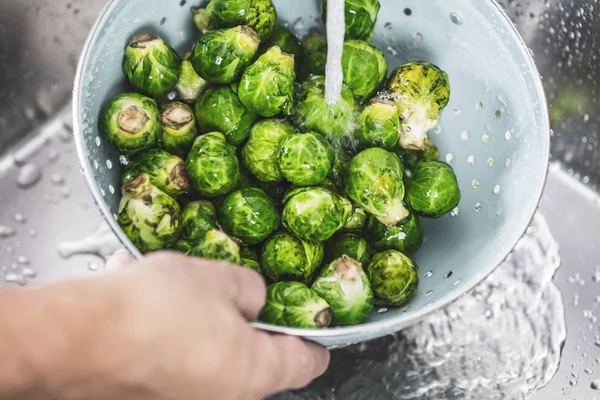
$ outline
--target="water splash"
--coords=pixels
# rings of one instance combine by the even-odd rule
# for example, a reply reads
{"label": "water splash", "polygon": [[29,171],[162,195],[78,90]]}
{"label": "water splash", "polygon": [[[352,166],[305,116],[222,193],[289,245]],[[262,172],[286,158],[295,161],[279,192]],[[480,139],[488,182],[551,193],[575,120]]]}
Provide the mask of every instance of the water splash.
{"label": "water splash", "polygon": [[89,235],[78,240],[68,241],[62,242],[57,245],[57,249],[60,255],[65,258],[69,258],[78,255],[95,255],[106,259],[123,247],[120,243],[110,227],[106,222],[102,222],[100,226],[93,232]]}
{"label": "water splash", "polygon": [[483,283],[453,305],[436,313],[423,322],[393,336],[333,352],[331,372],[314,383],[309,391],[283,394],[275,398],[283,400],[322,399],[332,400],[387,399],[412,399],[511,400],[524,399],[549,382],[558,369],[561,347],[566,337],[563,302],[560,292],[553,282],[553,277],[560,264],[558,246],[542,216],[538,216],[511,256]]}
{"label": "water splash", "polygon": [[342,60],[343,46],[345,34],[345,5],[344,0],[329,0],[327,7],[327,32],[328,50],[326,66],[326,88],[325,99],[329,105],[333,105],[337,104],[341,97],[343,83]]}

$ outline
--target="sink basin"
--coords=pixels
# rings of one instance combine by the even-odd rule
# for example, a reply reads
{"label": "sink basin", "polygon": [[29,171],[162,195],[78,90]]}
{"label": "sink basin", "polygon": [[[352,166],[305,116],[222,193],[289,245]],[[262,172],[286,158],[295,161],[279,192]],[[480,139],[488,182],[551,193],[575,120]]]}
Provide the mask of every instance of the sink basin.
{"label": "sink basin", "polygon": [[[538,216],[515,252],[492,276],[468,295],[426,321],[394,336],[335,351],[330,371],[306,390],[277,396],[282,399],[563,399],[600,399],[600,391],[592,389],[591,382],[600,377],[600,251],[594,238],[600,225],[600,158],[598,146],[600,127],[600,52],[600,15],[594,2],[545,0],[511,1],[503,4],[535,55],[551,105],[550,112],[554,131],[552,151],[553,164]],[[104,2],[100,0],[28,0],[3,0],[0,18],[0,214],[0,286],[38,284],[102,273],[105,258],[120,246],[102,220],[81,175],[71,131],[70,95],[76,60],[88,32]],[[518,332],[521,340],[515,340],[514,332]]]}

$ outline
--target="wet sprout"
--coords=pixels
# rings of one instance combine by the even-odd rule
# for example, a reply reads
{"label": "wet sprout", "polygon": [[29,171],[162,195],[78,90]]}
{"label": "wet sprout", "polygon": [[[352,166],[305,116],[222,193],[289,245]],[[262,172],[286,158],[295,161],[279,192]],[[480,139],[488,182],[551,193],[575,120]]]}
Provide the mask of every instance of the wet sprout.
{"label": "wet sprout", "polygon": [[363,232],[367,224],[369,217],[363,209],[359,208],[355,208],[354,212],[348,223],[344,226],[342,230],[348,232],[359,233]]}
{"label": "wet sprout", "polygon": [[453,170],[448,164],[437,161],[419,162],[412,170],[411,178],[408,180],[406,190],[406,202],[411,209],[425,217],[430,218],[439,218],[448,213],[458,206],[461,198],[461,194],[457,178]]}
{"label": "wet sprout", "polygon": [[424,144],[425,149],[423,151],[417,150],[410,150],[399,147],[395,148],[395,153],[399,156],[404,166],[409,169],[412,170],[417,163],[421,161],[435,161],[439,159],[440,155],[439,150],[431,138],[429,134],[426,134]]}
{"label": "wet sprout", "polygon": [[[380,8],[379,0],[345,0],[345,11],[346,37],[349,39],[356,39],[369,41],[373,39],[375,26]],[[323,20],[326,24],[327,0],[323,0]]]}
{"label": "wet sprout", "polygon": [[119,153],[126,155],[132,155],[157,146],[162,133],[159,110],[155,101],[142,95],[134,93],[125,93],[112,98],[103,109],[100,118],[100,129],[103,134]]}
{"label": "wet sprout", "polygon": [[160,37],[145,33],[133,37],[128,44],[125,53],[125,59],[123,65],[123,72],[133,87],[137,90],[146,95],[156,99],[163,97],[172,91],[179,80],[181,72],[181,60],[176,51],[167,44]]}
{"label": "wet sprout", "polygon": [[203,239],[195,242],[187,253],[189,255],[206,259],[223,261],[238,265],[241,263],[240,251],[240,247],[233,239],[223,232],[217,229],[212,229],[206,233]]}
{"label": "wet sprout", "polygon": [[147,174],[151,184],[172,197],[177,198],[187,192],[190,188],[190,181],[187,175],[185,167],[185,162],[180,158],[171,154],[166,151],[157,149],[152,149],[145,152],[133,156],[124,170],[122,178],[122,184],[126,184],[137,178],[141,174]]}
{"label": "wet sprout", "polygon": [[207,232],[217,228],[217,214],[215,208],[211,202],[204,200],[189,202],[182,212],[182,226],[181,237],[186,240],[193,242],[197,242],[205,238]]}
{"label": "wet sprout", "polygon": [[311,282],[323,259],[324,253],[324,249],[322,243],[315,241],[309,241],[301,239],[291,233],[284,231],[280,231],[269,238],[265,243],[262,250],[261,261],[263,271],[267,277],[274,281],[299,281],[307,284]]}
{"label": "wet sprout", "polygon": [[297,58],[297,64],[300,68],[299,77],[304,80],[311,75],[318,75],[322,76],[325,75],[325,71],[327,58],[327,42],[325,37],[319,33],[313,33],[305,40],[304,45],[305,53],[304,58],[301,63]]}
{"label": "wet sprout", "polygon": [[219,220],[224,231],[233,236],[240,239],[248,245],[252,245],[261,243],[277,229],[279,225],[279,219],[278,212],[273,202],[262,189],[254,188],[247,188],[232,193],[224,200],[219,209]]}
{"label": "wet sprout", "polygon": [[264,40],[270,37],[274,29],[277,17],[277,13],[274,5],[271,0],[211,0],[205,9],[197,9],[194,13],[194,21],[198,29],[204,33],[209,30],[227,28],[233,28],[242,25],[246,25],[254,29],[260,38]]}
{"label": "wet sprout", "polygon": [[315,133],[307,133],[305,134],[293,134],[287,135],[281,140],[278,151],[277,158],[277,165],[280,172],[286,180],[298,186],[311,186],[320,184],[325,180],[332,170],[334,154],[332,146],[324,139],[319,135]]}
{"label": "wet sprout", "polygon": [[241,265],[251,269],[259,273],[263,273],[260,265],[259,258],[258,254],[254,251],[246,247],[243,247],[240,249]]}
{"label": "wet sprout", "polygon": [[419,217],[412,212],[408,217],[397,224],[388,228],[374,217],[370,217],[365,232],[365,236],[370,242],[376,250],[396,250],[409,255],[415,253],[422,246],[424,238],[424,231]]}
{"label": "wet sprout", "polygon": [[296,189],[287,194],[284,200],[284,208],[282,217],[282,221],[286,228],[301,238],[307,240],[324,241],[330,238],[346,224],[352,215],[353,209],[352,205],[349,200],[326,189],[319,187],[309,187]]}
{"label": "wet sprout", "polygon": [[294,132],[294,127],[287,121],[280,119],[267,119],[258,122],[251,128],[249,140],[242,150],[242,159],[243,163],[253,176],[262,182],[269,183],[281,182],[283,177],[277,166],[277,152],[281,141],[285,136]]}
{"label": "wet sprout", "polygon": [[225,135],[229,144],[236,146],[244,142],[248,137],[250,130],[256,119],[257,115],[243,106],[235,92],[228,86],[217,86],[206,89],[200,96],[195,105],[195,114],[198,125],[202,132],[208,133],[216,131],[221,132]]}
{"label": "wet sprout", "polygon": [[349,165],[352,157],[349,154],[342,146],[337,145],[333,147],[334,151],[333,167],[328,177],[335,185],[339,191],[343,191],[346,181]]}
{"label": "wet sprout", "polygon": [[392,74],[388,83],[388,89],[391,93],[400,115],[401,121],[401,131],[399,144],[403,149],[424,151],[428,131],[438,125],[443,111],[450,99],[450,83],[447,73],[432,64],[424,62],[409,62],[398,67]]}
{"label": "wet sprout", "polygon": [[235,152],[235,148],[227,143],[223,134],[217,132],[213,132],[198,137],[195,141],[186,161],[186,167],[193,187],[201,196],[214,197],[226,194],[235,189],[240,177],[240,166]]}
{"label": "wet sprout", "polygon": [[173,154],[184,157],[188,154],[198,133],[194,114],[192,108],[186,104],[178,102],[174,102],[165,106],[161,113],[161,121],[163,128],[161,142],[164,149]]}
{"label": "wet sprout", "polygon": [[312,289],[332,307],[333,314],[332,325],[337,326],[346,326],[359,324],[365,322],[372,312],[374,305],[374,297],[370,282],[362,268],[361,263],[346,255],[342,255],[323,268],[320,274],[312,285]]}
{"label": "wet sprout", "polygon": [[388,67],[385,57],[381,51],[367,42],[360,40],[349,40],[344,43],[342,62],[344,81],[351,89],[358,101],[366,101],[374,94],[387,75]]}
{"label": "wet sprout", "polygon": [[324,263],[330,263],[340,258],[345,255],[359,262],[366,267],[372,256],[372,250],[370,246],[364,238],[356,234],[350,233],[345,233],[341,234],[337,234],[327,242]]}
{"label": "wet sprout", "polygon": [[207,88],[209,84],[197,74],[191,62],[191,53],[188,53],[183,57],[181,71],[181,75],[179,80],[175,87],[182,101],[186,103],[193,104],[202,92]]}
{"label": "wet sprout", "polygon": [[367,271],[376,300],[376,304],[386,306],[399,307],[404,305],[410,301],[414,296],[416,292],[419,280],[417,266],[412,260],[402,253],[394,250],[387,250],[374,255],[368,267]]}
{"label": "wet sprout", "polygon": [[140,174],[135,178],[122,186],[122,197],[119,207],[118,222],[123,231],[140,252],[145,253],[170,247],[178,239],[181,228],[181,212],[179,204],[171,197],[151,184],[149,176],[145,174]]}
{"label": "wet sprout", "polygon": [[408,216],[409,212],[404,205],[405,188],[403,182],[404,168],[396,155],[380,148],[371,148],[363,151],[353,158],[350,165],[347,184],[345,189],[346,195],[367,212],[373,215],[386,226],[393,226]]}
{"label": "wet sprout", "polygon": [[250,63],[257,52],[260,40],[253,29],[247,26],[238,26],[230,29],[216,30],[210,31],[204,34],[193,48],[191,61],[194,68],[198,75],[210,83],[223,84],[229,84],[239,79],[243,71]]}
{"label": "wet sprout", "polygon": [[259,320],[265,323],[281,326],[299,328],[324,328],[330,325],[332,317],[332,310],[329,304],[325,300],[318,296],[316,292],[299,282],[281,282],[270,285],[267,289],[267,298],[266,303],[259,316]]}
{"label": "wet sprout", "polygon": [[280,114],[291,115],[293,106],[294,94],[294,83],[296,78],[294,56],[283,52],[278,46],[273,46],[262,55],[243,73],[237,93],[242,104],[248,109],[264,117],[273,117]]}
{"label": "wet sprout", "polygon": [[359,117],[359,128],[357,131],[357,137],[361,145],[366,148],[375,147],[379,147],[391,151],[398,147],[400,124],[399,114],[397,109],[393,102],[385,100],[373,99],[369,105],[362,112]]}
{"label": "wet sprout", "polygon": [[307,132],[312,131],[319,133],[329,139],[333,139],[347,137],[353,134],[357,126],[357,106],[351,89],[346,85],[343,86],[341,99],[336,105],[329,105],[325,98],[325,77],[312,75],[302,86],[299,91],[297,102],[293,117],[296,125],[303,131]]}
{"label": "wet sprout", "polygon": [[295,34],[286,28],[280,25],[275,25],[273,32],[269,38],[265,41],[262,41],[258,51],[258,55],[262,55],[269,49],[274,46],[278,46],[284,53],[294,55],[296,71],[298,70],[303,63],[304,53],[304,49],[302,44],[298,39]]}

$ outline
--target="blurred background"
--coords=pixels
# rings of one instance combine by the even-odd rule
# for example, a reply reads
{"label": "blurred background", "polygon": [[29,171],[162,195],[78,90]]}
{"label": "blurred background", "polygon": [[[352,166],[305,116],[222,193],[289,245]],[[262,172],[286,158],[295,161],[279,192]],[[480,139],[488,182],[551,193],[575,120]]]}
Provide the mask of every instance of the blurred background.
{"label": "blurred background", "polygon": [[[513,254],[497,271],[469,295],[420,324],[391,337],[335,351],[330,371],[306,390],[277,396],[282,399],[564,399],[599,400],[600,392],[600,249],[597,245],[600,222],[600,160],[598,137],[600,127],[600,2],[596,0],[506,0],[501,2],[534,54],[548,95],[553,133],[551,173],[537,218]],[[105,0],[0,0],[0,272],[1,286],[34,284],[101,273],[105,258],[120,246],[105,225],[82,178],[72,138],[70,96],[79,52]]]}

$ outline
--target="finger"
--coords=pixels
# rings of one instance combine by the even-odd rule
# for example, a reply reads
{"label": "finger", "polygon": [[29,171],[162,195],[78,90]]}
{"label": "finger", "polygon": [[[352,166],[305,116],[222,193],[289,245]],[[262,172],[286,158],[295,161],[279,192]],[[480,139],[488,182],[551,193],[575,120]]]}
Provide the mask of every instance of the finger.
{"label": "finger", "polygon": [[133,256],[128,252],[124,250],[118,250],[111,256],[109,258],[106,262],[105,267],[106,271],[110,272],[119,270],[126,267],[131,264],[135,260]]}
{"label": "finger", "polygon": [[330,360],[330,355],[327,349],[320,346],[303,340],[297,337],[282,335],[272,335],[266,332],[256,330],[253,340],[254,362],[252,373],[255,375],[250,384],[260,385],[255,388],[257,394],[265,397],[282,391],[304,388],[327,370]]}

